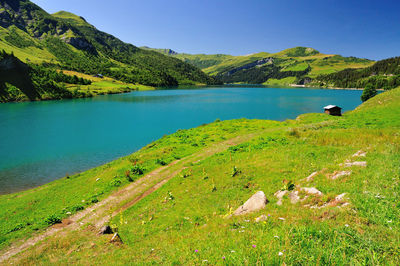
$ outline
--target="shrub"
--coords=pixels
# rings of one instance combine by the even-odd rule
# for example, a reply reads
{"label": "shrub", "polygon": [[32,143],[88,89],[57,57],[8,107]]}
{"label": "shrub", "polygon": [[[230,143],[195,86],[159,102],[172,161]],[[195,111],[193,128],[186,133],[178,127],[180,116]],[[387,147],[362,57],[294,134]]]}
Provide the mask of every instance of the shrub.
{"label": "shrub", "polygon": [[119,187],[122,183],[121,179],[120,179],[116,177],[114,177],[114,178],[110,183],[111,186],[115,187]]}
{"label": "shrub", "polygon": [[132,167],[131,172],[132,174],[137,175],[143,175],[145,170],[145,168],[139,165],[136,165]]}
{"label": "shrub", "polygon": [[62,221],[61,217],[55,214],[53,214],[49,216],[45,219],[45,223],[49,225],[53,225],[59,223],[63,222]]}
{"label": "shrub", "polygon": [[10,230],[10,232],[14,232],[18,231],[22,229],[27,225],[25,224],[19,223],[15,225],[13,229]]}
{"label": "shrub", "polygon": [[167,165],[167,163],[163,160],[158,158],[157,160],[156,158],[156,163],[163,166]]}
{"label": "shrub", "polygon": [[294,185],[293,181],[283,180],[283,185],[281,189],[282,191],[286,190],[291,191],[295,189],[295,183]]}
{"label": "shrub", "polygon": [[363,91],[363,92],[361,96],[361,100],[364,102],[373,97],[376,96],[377,92],[375,88],[372,85],[368,84]]}
{"label": "shrub", "polygon": [[72,213],[77,212],[84,209],[84,206],[79,204],[77,205],[75,205],[69,208],[69,209]]}

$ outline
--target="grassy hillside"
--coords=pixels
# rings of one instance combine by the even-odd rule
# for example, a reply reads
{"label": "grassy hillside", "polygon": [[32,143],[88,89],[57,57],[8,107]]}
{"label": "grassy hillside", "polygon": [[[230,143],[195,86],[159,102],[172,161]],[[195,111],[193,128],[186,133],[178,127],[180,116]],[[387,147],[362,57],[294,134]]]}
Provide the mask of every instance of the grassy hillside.
{"label": "grassy hillside", "polygon": [[377,89],[384,89],[386,90],[394,88],[400,85],[400,57],[388,58],[390,59],[381,60],[366,68],[360,69],[347,69],[334,73],[317,76],[314,83],[319,83],[325,86],[330,86],[346,88],[364,88],[369,85]]}
{"label": "grassy hillside", "polygon": [[319,75],[335,73],[344,69],[363,68],[370,66],[375,62],[370,60],[351,57],[345,57],[338,55],[323,54],[313,48],[301,47],[295,47],[276,53],[268,53],[264,52],[241,56],[235,56],[219,54],[210,55],[200,54],[171,53],[169,49],[152,49],[155,51],[177,58],[200,68],[205,72],[216,77],[226,83],[250,83],[270,85],[278,85],[301,84],[308,83],[315,79]]}
{"label": "grassy hillside", "polygon": [[[36,189],[0,197],[1,248],[4,252],[12,242],[40,233],[49,225],[91,206],[97,210],[93,220],[71,218],[71,225],[64,221],[62,233],[56,233],[8,261],[17,264],[43,263],[114,264],[160,263],[169,264],[343,264],[400,264],[400,224],[398,220],[400,209],[398,199],[400,176],[400,121],[400,87],[374,97],[355,110],[336,118],[323,114],[304,114],[295,119],[282,122],[244,119],[211,123],[194,129],[179,131],[147,146],[137,153],[83,173],[67,177]],[[265,209],[243,216],[228,216],[255,192],[264,191],[269,201]],[[112,235],[98,235],[96,226],[103,216],[112,217],[110,224],[122,241],[110,242]],[[292,188],[303,200],[292,205],[286,194],[280,207],[274,193],[289,188],[292,181],[296,185]],[[316,187],[322,194],[317,196],[305,193],[302,188]],[[117,203],[109,206],[104,199],[117,190],[112,198]],[[345,166],[344,163],[365,162],[366,166]],[[98,201],[108,207],[100,210],[93,204]],[[266,220],[259,223],[254,219],[265,214]],[[332,178],[342,171],[347,171],[342,177]],[[155,169],[160,169],[150,175],[145,175]],[[316,171],[312,178],[305,178]],[[125,198],[132,193],[132,199]]]}
{"label": "grassy hillside", "polygon": [[25,64],[12,54],[8,54],[3,51],[0,54],[0,102],[21,101],[31,101],[55,99],[75,98],[90,97],[103,94],[109,94],[127,92],[135,90],[144,90],[153,89],[155,88],[143,85],[129,84],[107,77],[99,78],[73,71],[64,71],[33,64]]}
{"label": "grassy hillside", "polygon": [[139,48],[131,44],[125,43],[111,35],[98,30],[83,18],[68,12],[61,11],[52,15],[47,13],[42,9],[28,0],[2,0],[0,4],[0,49],[10,54],[12,53],[22,62],[32,64],[44,64],[46,68],[69,70],[91,75],[99,73],[125,83],[153,86],[173,86],[189,84],[213,84],[217,81],[193,65],[185,63],[180,60],[152,51]]}

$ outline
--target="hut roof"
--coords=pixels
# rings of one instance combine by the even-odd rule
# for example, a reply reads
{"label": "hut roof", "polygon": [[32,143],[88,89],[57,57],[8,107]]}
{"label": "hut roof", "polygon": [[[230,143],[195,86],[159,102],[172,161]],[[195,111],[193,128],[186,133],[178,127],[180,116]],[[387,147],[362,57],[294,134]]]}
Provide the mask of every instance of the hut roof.
{"label": "hut roof", "polygon": [[334,108],[338,108],[343,109],[341,107],[334,105],[329,105],[324,107],[325,110],[329,110]]}

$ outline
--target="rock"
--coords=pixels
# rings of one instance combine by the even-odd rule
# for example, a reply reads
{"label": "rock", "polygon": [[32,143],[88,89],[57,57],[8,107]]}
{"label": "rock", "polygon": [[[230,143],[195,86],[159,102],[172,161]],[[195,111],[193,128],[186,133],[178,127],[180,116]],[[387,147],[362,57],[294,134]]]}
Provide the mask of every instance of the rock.
{"label": "rock", "polygon": [[260,210],[264,208],[268,202],[268,201],[263,191],[258,191],[233,213],[233,214],[237,216],[239,215],[243,215]]}
{"label": "rock", "polygon": [[343,193],[335,197],[335,201],[343,201],[345,196],[346,196],[347,193]]}
{"label": "rock", "polygon": [[366,167],[367,166],[367,162],[363,161],[358,161],[354,162],[348,162],[344,164],[345,167],[349,167],[356,166]]}
{"label": "rock", "polygon": [[351,157],[366,157],[367,152],[365,152],[361,150],[357,152]]}
{"label": "rock", "polygon": [[268,218],[266,215],[262,215],[258,217],[255,219],[255,222],[258,222],[256,223],[266,221]]}
{"label": "rock", "polygon": [[331,206],[338,206],[338,207],[342,206],[348,202],[344,202],[344,199],[346,195],[346,193],[343,193],[335,197],[335,199],[329,202],[328,205]]}
{"label": "rock", "polygon": [[341,172],[336,172],[333,174],[334,175],[329,178],[333,180],[334,180],[344,176],[348,176],[351,175],[352,172],[350,171],[339,171]]}
{"label": "rock", "polygon": [[319,191],[319,190],[314,187],[309,188],[303,187],[302,186],[301,191],[307,192],[305,193],[314,195],[321,196],[323,195],[323,193]]}
{"label": "rock", "polygon": [[289,192],[287,190],[283,190],[283,191],[280,190],[278,191],[273,195],[278,198],[278,200],[277,205],[281,206],[282,205],[282,201],[283,197]]}
{"label": "rock", "polygon": [[309,182],[313,180],[316,175],[318,175],[318,172],[315,172],[313,173],[306,178],[305,181]]}
{"label": "rock", "polygon": [[297,191],[292,191],[291,193],[290,191],[289,198],[290,199],[292,204],[295,204],[299,202],[300,201],[299,192]]}
{"label": "rock", "polygon": [[100,234],[112,234],[113,232],[110,226],[106,225],[108,226],[104,226],[100,228],[99,233]]}

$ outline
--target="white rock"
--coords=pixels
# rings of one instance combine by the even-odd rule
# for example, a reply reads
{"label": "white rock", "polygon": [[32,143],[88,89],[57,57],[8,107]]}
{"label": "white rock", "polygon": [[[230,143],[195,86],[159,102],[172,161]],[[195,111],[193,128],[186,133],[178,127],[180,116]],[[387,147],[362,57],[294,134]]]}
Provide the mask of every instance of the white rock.
{"label": "white rock", "polygon": [[365,152],[361,150],[357,152],[351,157],[366,157],[367,152]]}
{"label": "white rock", "polygon": [[268,201],[263,191],[258,191],[233,213],[233,214],[237,216],[240,215],[244,215],[253,212],[255,212],[264,208],[268,202]]}
{"label": "white rock", "polygon": [[323,195],[323,193],[319,191],[319,190],[314,187],[309,188],[305,187],[303,187],[300,189],[308,194],[316,195],[321,196]]}
{"label": "white rock", "polygon": [[299,192],[297,191],[292,191],[291,193],[290,191],[289,198],[290,199],[292,204],[295,204],[300,201]]}
{"label": "white rock", "polygon": [[346,193],[343,193],[335,197],[335,201],[343,201],[345,196],[346,196]]}
{"label": "white rock", "polygon": [[278,191],[273,195],[278,198],[277,206],[278,204],[279,206],[282,205],[282,200],[284,196],[289,192],[286,190],[282,191],[280,190]]}
{"label": "white rock", "polygon": [[356,166],[365,167],[367,166],[367,162],[363,161],[358,161],[354,162],[349,162],[344,164],[345,167],[349,167]]}
{"label": "white rock", "polygon": [[344,176],[348,176],[351,175],[352,171],[339,171],[341,172],[333,173],[335,174],[331,177],[329,178],[333,180],[334,180]]}
{"label": "white rock", "polygon": [[309,182],[313,180],[316,175],[318,175],[318,172],[314,172],[306,178],[305,181]]}

